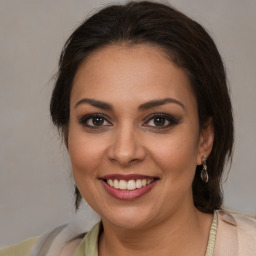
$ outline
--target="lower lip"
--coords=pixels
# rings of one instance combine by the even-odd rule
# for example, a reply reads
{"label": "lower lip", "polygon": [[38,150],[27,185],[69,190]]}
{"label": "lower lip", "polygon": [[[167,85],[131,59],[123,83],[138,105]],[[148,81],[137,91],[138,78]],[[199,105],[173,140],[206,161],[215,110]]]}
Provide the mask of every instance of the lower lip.
{"label": "lower lip", "polygon": [[100,180],[105,190],[112,196],[117,199],[124,200],[133,200],[141,197],[146,194],[154,187],[157,182],[157,180],[154,181],[150,184],[134,190],[126,190],[116,189],[108,185],[105,181],[101,180]]}

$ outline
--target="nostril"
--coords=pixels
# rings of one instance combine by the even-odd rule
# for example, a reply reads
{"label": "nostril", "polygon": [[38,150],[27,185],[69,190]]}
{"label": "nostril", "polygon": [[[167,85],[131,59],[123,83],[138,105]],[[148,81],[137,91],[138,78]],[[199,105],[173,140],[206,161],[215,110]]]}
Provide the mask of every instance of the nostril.
{"label": "nostril", "polygon": [[136,162],[141,161],[144,159],[146,154],[144,148],[139,145],[135,145],[137,144],[127,142],[127,144],[123,143],[116,143],[108,149],[108,156],[109,160],[117,163],[121,165],[122,166],[128,166]]}
{"label": "nostril", "polygon": [[133,127],[126,123],[126,127],[124,124],[118,129],[117,129],[116,133],[113,133],[112,142],[108,149],[107,154],[108,160],[122,167],[126,167],[126,168],[138,162],[142,161],[145,157],[145,152],[144,148],[141,143],[141,139],[136,132]]}

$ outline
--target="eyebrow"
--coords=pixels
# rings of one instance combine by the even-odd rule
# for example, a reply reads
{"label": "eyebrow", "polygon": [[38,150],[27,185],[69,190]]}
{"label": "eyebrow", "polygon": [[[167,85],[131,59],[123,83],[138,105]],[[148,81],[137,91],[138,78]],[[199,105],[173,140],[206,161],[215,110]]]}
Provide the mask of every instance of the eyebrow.
{"label": "eyebrow", "polygon": [[98,108],[110,111],[114,109],[113,108],[112,105],[105,102],[92,99],[84,98],[80,100],[75,104],[75,108],[81,104],[86,103]]}
{"label": "eyebrow", "polygon": [[145,110],[155,107],[163,105],[169,103],[173,103],[177,104],[183,108],[184,109],[185,109],[184,105],[179,101],[175,99],[171,98],[165,98],[163,99],[157,100],[153,100],[145,103],[139,106],[139,110]]}
{"label": "eyebrow", "polygon": [[[184,105],[179,101],[175,99],[171,98],[163,98],[165,99],[153,100],[149,101],[140,105],[138,108],[140,111],[147,110],[151,108],[163,105],[169,103],[173,103],[178,105],[185,109]],[[113,106],[110,104],[102,101],[86,98],[84,98],[80,100],[75,104],[75,108],[81,104],[82,104],[86,103],[98,108],[110,111],[113,111]]]}

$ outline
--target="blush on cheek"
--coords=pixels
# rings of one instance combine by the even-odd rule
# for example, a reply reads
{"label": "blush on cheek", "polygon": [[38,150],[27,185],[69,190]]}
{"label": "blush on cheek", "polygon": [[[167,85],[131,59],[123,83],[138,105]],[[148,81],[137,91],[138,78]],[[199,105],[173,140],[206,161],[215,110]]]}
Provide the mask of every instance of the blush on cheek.
{"label": "blush on cheek", "polygon": [[103,156],[102,155],[102,147],[100,143],[96,143],[94,146],[92,143],[80,140],[70,140],[71,142],[69,146],[69,153],[73,168],[76,169],[73,171],[80,172],[95,172],[98,168],[100,163],[102,163]]}
{"label": "blush on cheek", "polygon": [[82,154],[84,153],[80,151],[76,153],[72,152],[72,154],[70,154],[70,156],[73,168],[78,171],[81,172],[81,171],[85,172],[89,170],[93,170],[95,167],[97,162],[97,158],[96,160],[93,155]]}

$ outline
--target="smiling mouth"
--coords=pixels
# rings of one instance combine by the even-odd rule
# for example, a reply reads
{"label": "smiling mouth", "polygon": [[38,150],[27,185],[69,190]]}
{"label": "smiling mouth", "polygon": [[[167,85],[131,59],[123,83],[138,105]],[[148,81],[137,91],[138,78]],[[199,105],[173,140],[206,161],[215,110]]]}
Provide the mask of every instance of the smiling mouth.
{"label": "smiling mouth", "polygon": [[128,175],[113,174],[111,175],[107,175],[103,177],[99,178],[106,192],[107,192],[112,196],[117,199],[122,200],[133,200],[141,197],[148,193],[157,183],[159,179],[158,177],[147,176],[143,175],[132,174]]}
{"label": "smiling mouth", "polygon": [[148,179],[144,178],[145,179],[135,179],[127,180],[109,179],[103,179],[103,181],[107,183],[110,187],[121,190],[127,190],[131,191],[134,190],[139,189],[148,185],[149,185],[157,179],[152,178]]}

